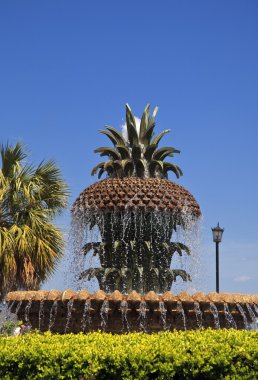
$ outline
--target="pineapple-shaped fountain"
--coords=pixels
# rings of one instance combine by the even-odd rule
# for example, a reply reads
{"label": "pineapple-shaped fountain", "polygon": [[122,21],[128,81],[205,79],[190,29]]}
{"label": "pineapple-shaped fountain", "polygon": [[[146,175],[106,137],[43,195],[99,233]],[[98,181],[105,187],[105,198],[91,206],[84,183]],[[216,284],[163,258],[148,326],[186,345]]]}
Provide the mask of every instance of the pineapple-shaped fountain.
{"label": "pineapple-shaped fountain", "polygon": [[[100,329],[116,333],[141,330],[152,332],[164,329],[181,329],[209,327],[216,328],[221,327],[248,328],[250,323],[255,322],[258,314],[258,295],[251,295],[197,292],[191,295],[184,291],[175,296],[170,292],[172,284],[179,275],[184,281],[190,280],[190,275],[182,269],[171,269],[173,253],[190,254],[190,248],[181,242],[173,241],[177,229],[187,230],[193,221],[197,220],[201,214],[199,206],[191,194],[181,186],[168,180],[168,172],[172,171],[178,179],[182,174],[181,168],[165,159],[172,156],[180,151],[171,147],[158,148],[160,140],[169,130],[164,131],[154,138],[156,107],[151,117],[149,104],[145,109],[138,128],[132,110],[126,105],[126,137],[110,126],[101,131],[112,141],[114,147],[100,147],[94,151],[108,157],[107,161],[99,163],[93,170],[92,175],[98,173],[99,178],[106,172],[107,178],[92,185],[83,191],[73,205],[72,214],[77,234],[82,237],[78,252],[79,256],[87,255],[91,252],[99,257],[100,267],[85,269],[80,267],[80,279],[96,277],[99,283],[100,290],[93,294],[86,290],[44,291],[12,292],[7,295],[8,310],[15,313],[19,319],[32,327],[44,331],[49,330],[60,333],[73,332],[86,332]],[[86,241],[83,232],[90,229],[98,229],[100,241]],[[75,255],[75,261],[80,263],[80,258]]]}
{"label": "pineapple-shaped fountain", "polygon": [[165,159],[181,152],[173,147],[159,148],[160,139],[171,130],[166,130],[154,137],[155,118],[158,108],[150,116],[150,105],[146,106],[137,129],[136,120],[129,106],[126,104],[126,137],[112,127],[107,126],[105,130],[100,131],[110,139],[114,147],[102,147],[94,150],[102,156],[107,156],[107,160],[98,164],[92,171],[92,175],[98,173],[99,178],[105,173],[107,178],[94,184],[83,191],[75,202],[72,209],[73,219],[78,222],[78,229],[82,225],[98,226],[101,236],[101,242],[88,242],[83,249],[85,256],[93,249],[95,254],[99,256],[101,268],[91,268],[81,272],[81,278],[88,278],[97,277],[100,288],[107,292],[118,290],[124,293],[128,293],[133,290],[142,293],[153,291],[160,293],[170,290],[173,282],[179,276],[185,281],[190,280],[190,275],[183,269],[170,269],[172,257],[175,252],[190,254],[189,247],[179,242],[171,241],[173,233],[179,226],[186,229],[189,219],[196,219],[201,215],[199,206],[191,194],[181,186],[168,180],[168,172],[172,171],[178,179],[182,174],[181,168]]}

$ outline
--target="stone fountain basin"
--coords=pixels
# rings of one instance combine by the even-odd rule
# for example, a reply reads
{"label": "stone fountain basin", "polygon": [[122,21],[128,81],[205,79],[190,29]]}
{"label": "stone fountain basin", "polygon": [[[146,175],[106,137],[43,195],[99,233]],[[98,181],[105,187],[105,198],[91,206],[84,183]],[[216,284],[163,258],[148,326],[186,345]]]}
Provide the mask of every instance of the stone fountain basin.
{"label": "stone fountain basin", "polygon": [[[185,291],[175,295],[170,292],[158,294],[152,291],[142,295],[134,291],[128,294],[123,294],[118,291],[108,294],[101,290],[93,294],[85,290],[78,292],[69,289],[62,292],[57,290],[45,291],[19,291],[7,293],[6,301],[10,311],[17,314],[18,319],[29,325],[34,329],[38,329],[43,332],[50,330],[54,333],[75,333],[101,330],[114,333],[120,333],[137,331],[154,332],[165,330],[178,330],[216,327],[216,317],[220,327],[243,329],[247,327],[247,323],[252,323],[257,314],[258,295],[248,295],[228,293],[209,293],[197,292],[191,295]],[[212,311],[211,304],[217,311],[217,318]],[[196,313],[199,309],[199,319]],[[225,313],[225,304],[227,308]],[[233,325],[231,317],[233,317]]]}

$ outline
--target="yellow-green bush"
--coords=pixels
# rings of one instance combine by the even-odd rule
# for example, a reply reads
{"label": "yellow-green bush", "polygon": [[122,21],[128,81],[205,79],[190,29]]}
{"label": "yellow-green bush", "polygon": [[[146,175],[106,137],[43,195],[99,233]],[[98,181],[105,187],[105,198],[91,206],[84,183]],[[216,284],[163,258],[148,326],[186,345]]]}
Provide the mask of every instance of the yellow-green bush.
{"label": "yellow-green bush", "polygon": [[170,332],[162,332],[155,334],[134,333],[122,335],[114,335],[102,333],[97,333],[73,335],[29,334],[17,337],[0,337],[0,379],[14,380],[19,379],[105,379],[126,379],[130,380],[159,379],[258,379],[258,333],[254,331],[218,330],[202,330],[204,331]]}

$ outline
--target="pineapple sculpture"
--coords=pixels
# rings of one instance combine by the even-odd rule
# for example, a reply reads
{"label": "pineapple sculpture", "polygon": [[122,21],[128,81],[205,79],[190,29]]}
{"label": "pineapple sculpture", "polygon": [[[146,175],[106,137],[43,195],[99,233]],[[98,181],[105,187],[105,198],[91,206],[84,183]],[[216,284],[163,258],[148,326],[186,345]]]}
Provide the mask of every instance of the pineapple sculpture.
{"label": "pineapple sculpture", "polygon": [[140,121],[140,126],[137,130],[136,120],[130,108],[126,104],[126,122],[127,138],[114,128],[109,126],[99,132],[105,134],[111,141],[114,147],[101,147],[94,151],[108,159],[100,163],[92,169],[92,175],[98,174],[99,180],[105,172],[107,178],[94,184],[82,192],[74,204],[72,211],[74,217],[82,220],[92,228],[98,226],[101,236],[101,242],[89,242],[83,247],[83,251],[86,256],[92,249],[99,257],[102,268],[91,268],[81,272],[81,278],[89,279],[96,277],[102,290],[109,292],[116,290],[127,293],[133,290],[141,293],[145,293],[151,290],[160,293],[170,290],[173,283],[179,275],[184,281],[190,280],[189,274],[181,269],[171,269],[171,263],[174,253],[190,255],[190,249],[184,244],[171,241],[173,232],[180,226],[186,228],[186,214],[192,218],[197,218],[201,215],[199,206],[191,194],[181,186],[168,180],[168,172],[172,171],[178,179],[183,173],[178,166],[164,159],[181,152],[173,147],[159,147],[160,139],[171,130],[166,130],[154,137],[155,118],[158,108],[150,116],[150,105],[146,106]]}

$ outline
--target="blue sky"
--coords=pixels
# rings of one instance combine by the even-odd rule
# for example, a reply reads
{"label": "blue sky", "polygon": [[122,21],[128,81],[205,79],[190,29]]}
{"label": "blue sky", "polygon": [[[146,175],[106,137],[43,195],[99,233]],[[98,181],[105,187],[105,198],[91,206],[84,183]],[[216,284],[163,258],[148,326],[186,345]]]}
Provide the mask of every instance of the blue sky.
{"label": "blue sky", "polygon": [[[93,151],[96,147],[107,144],[107,140],[97,132],[106,124],[119,128],[125,116],[125,102],[129,103],[136,115],[140,116],[146,104],[160,107],[157,117],[157,132],[167,128],[173,131],[163,139],[164,145],[172,145],[182,151],[175,161],[184,170],[184,175],[178,182],[191,191],[201,206],[203,215],[202,232],[202,252],[206,267],[202,290],[210,291],[215,289],[215,249],[210,230],[219,221],[225,230],[221,247],[221,291],[258,293],[258,172],[257,168],[258,118],[258,4],[256,0],[242,1],[173,1],[133,0],[129,2],[115,0],[103,1],[25,1],[6,1],[0,3],[0,120],[1,142],[15,143],[18,139],[26,144],[34,162],[52,158],[57,161],[71,190],[71,204],[82,190],[97,180],[89,175],[92,168],[100,159]],[[44,287],[63,288],[64,264]],[[57,222],[68,232],[69,226],[68,210]]]}

